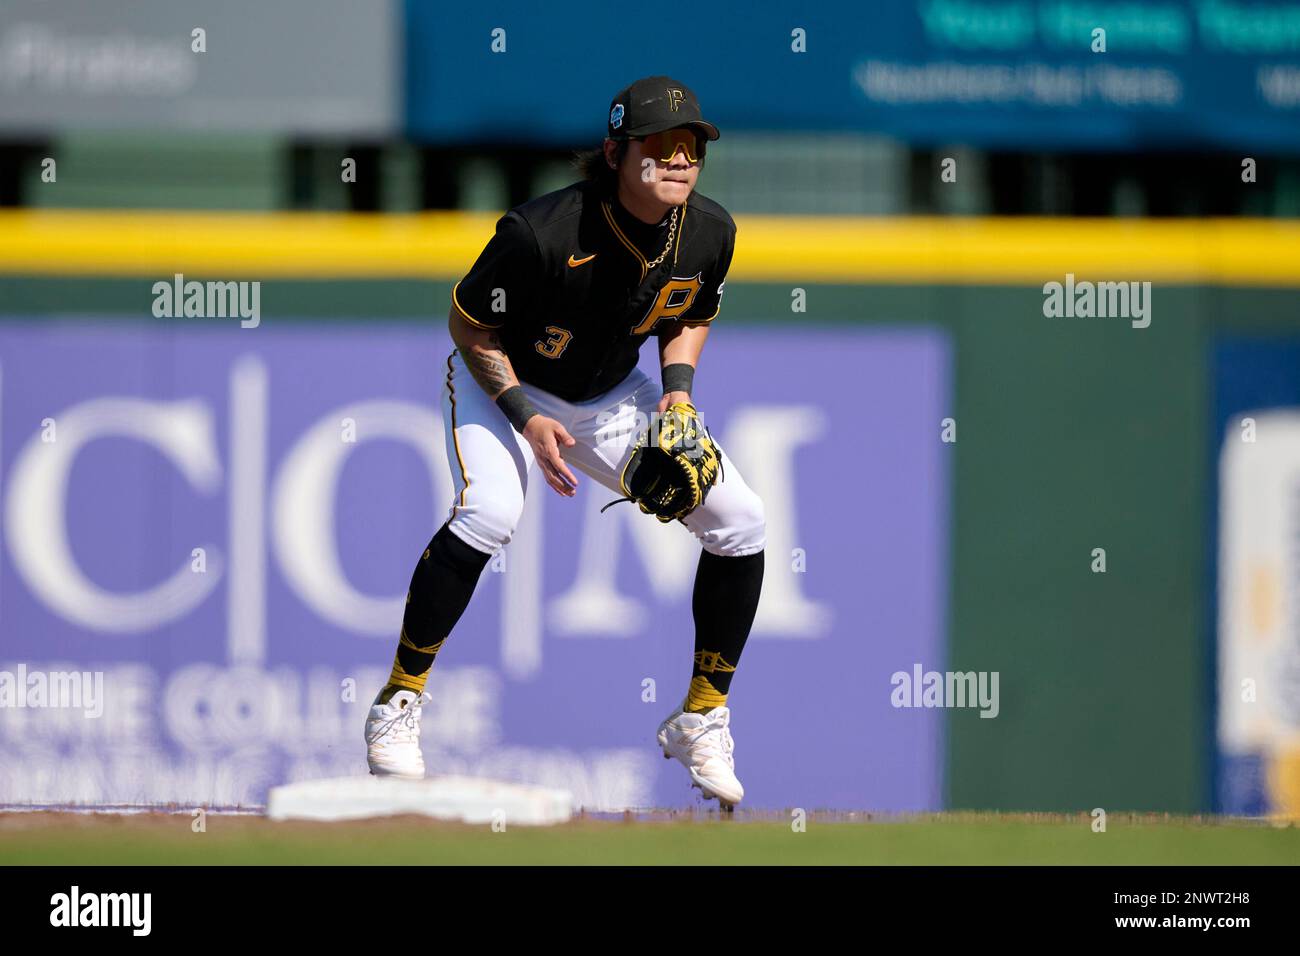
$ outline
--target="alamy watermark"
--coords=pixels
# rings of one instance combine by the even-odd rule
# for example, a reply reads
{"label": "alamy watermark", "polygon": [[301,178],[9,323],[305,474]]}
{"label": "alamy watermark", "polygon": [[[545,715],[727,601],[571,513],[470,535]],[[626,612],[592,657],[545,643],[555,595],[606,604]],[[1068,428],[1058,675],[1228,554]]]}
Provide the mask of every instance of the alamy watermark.
{"label": "alamy watermark", "polygon": [[103,713],[103,672],[59,671],[28,671],[26,665],[20,663],[14,671],[0,670],[0,708],[25,709],[81,709],[87,719],[100,717]]}
{"label": "alamy watermark", "polygon": [[51,926],[68,928],[89,927],[116,927],[129,928],[134,936],[149,936],[151,931],[152,894],[148,892],[116,893],[83,893],[78,885],[72,885],[68,893],[56,893],[50,899],[51,910],[49,920]]}
{"label": "alamy watermark", "polygon": [[202,318],[240,317],[241,328],[256,328],[260,323],[260,281],[186,281],[182,273],[176,273],[171,281],[157,281],[151,288],[154,295],[152,314],[158,318],[197,317]]}
{"label": "alamy watermark", "polygon": [[1076,281],[1073,273],[1067,273],[1064,283],[1051,280],[1043,285],[1043,315],[1050,318],[1067,317],[1129,318],[1133,328],[1145,328],[1150,325],[1152,316],[1151,282],[1126,281],[1114,282]]}
{"label": "alamy watermark", "polygon": [[980,718],[996,718],[1000,712],[999,695],[999,672],[981,672],[925,671],[920,663],[914,663],[911,672],[897,671],[891,677],[892,690],[890,697],[891,705],[896,708],[980,708]]}

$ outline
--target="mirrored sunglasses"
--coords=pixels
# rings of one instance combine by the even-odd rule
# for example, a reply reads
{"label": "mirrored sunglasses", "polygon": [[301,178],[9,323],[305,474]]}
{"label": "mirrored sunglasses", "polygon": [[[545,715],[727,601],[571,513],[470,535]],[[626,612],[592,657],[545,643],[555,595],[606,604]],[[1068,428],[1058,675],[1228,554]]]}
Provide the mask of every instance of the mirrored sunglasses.
{"label": "mirrored sunglasses", "polygon": [[692,130],[684,128],[678,128],[641,137],[646,155],[656,158],[665,163],[672,160],[679,148],[683,150],[689,162],[699,162],[705,155],[706,140],[698,135]]}

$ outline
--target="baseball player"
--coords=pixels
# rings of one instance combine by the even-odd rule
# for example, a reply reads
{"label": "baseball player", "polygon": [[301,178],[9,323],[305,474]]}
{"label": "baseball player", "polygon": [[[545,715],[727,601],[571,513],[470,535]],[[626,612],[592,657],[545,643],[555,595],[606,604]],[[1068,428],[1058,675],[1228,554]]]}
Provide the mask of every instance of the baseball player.
{"label": "baseball player", "polygon": [[[708,143],[719,138],[689,87],[663,75],[639,80],[613,98],[602,149],[589,155],[583,181],[520,205],[505,214],[469,273],[453,287],[449,326],[456,348],[448,358],[441,403],[455,492],[447,520],[432,538],[412,576],[392,675],[369,711],[365,731],[372,774],[423,777],[418,724],[429,668],[466,607],[487,560],[510,541],[531,485],[539,477],[563,498],[574,498],[582,474],[638,503],[644,512],[684,525],[702,545],[693,591],[694,663],[685,699],[659,726],[657,737],[665,757],[680,760],[706,798],[733,807],[744,795],[735,771],[727,695],[759,602],[764,566],[765,522],[762,503],[708,433],[691,401],[694,375],[720,300],[734,248],[735,222],[721,206],[694,191]],[[663,375],[657,383],[636,368],[640,347],[651,335],[657,339]]]}

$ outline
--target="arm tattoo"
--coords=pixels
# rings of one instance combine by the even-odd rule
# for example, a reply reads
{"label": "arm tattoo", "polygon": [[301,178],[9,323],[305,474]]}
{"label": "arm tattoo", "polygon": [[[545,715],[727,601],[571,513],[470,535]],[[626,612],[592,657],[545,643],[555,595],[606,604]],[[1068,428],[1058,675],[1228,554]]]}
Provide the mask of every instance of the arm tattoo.
{"label": "arm tattoo", "polygon": [[472,376],[490,397],[494,397],[507,388],[516,383],[516,378],[508,358],[502,348],[498,337],[494,334],[490,336],[487,346],[474,346],[465,357],[467,367]]}

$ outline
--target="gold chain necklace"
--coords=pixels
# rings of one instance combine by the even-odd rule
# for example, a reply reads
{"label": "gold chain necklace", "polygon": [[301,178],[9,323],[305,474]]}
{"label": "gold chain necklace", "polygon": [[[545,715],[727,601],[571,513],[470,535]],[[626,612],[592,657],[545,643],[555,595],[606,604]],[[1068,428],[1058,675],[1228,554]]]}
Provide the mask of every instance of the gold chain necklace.
{"label": "gold chain necklace", "polygon": [[661,264],[672,247],[674,239],[677,223],[678,207],[674,207],[671,213],[667,243],[663,251],[654,261],[647,263],[647,272]]}

